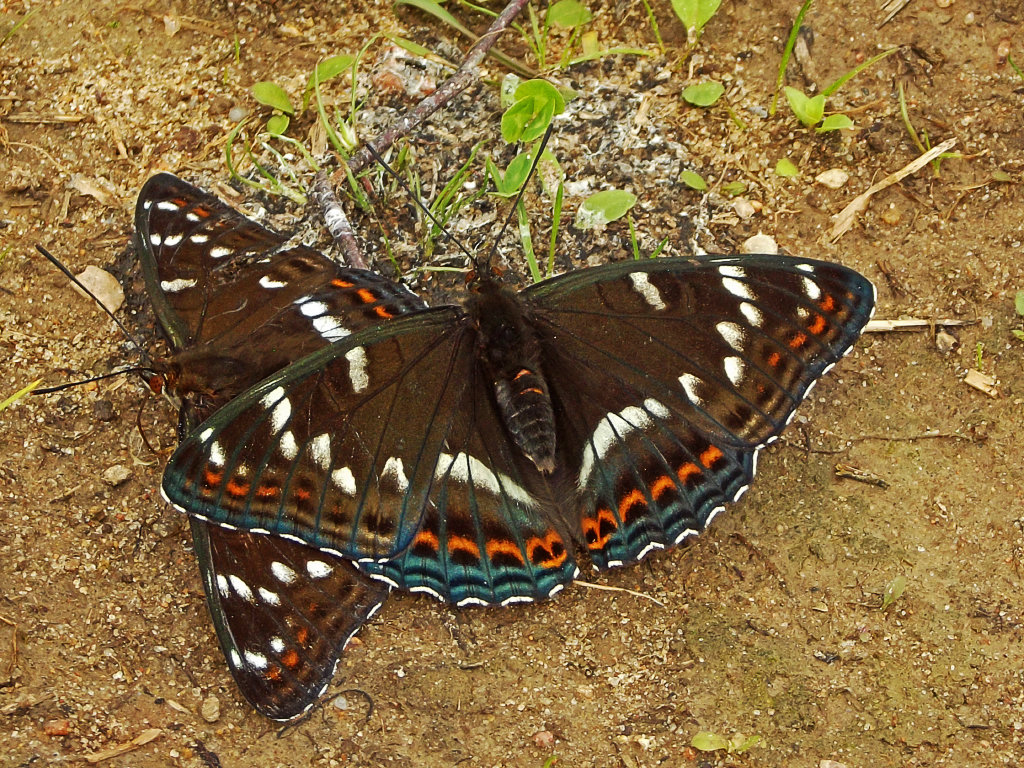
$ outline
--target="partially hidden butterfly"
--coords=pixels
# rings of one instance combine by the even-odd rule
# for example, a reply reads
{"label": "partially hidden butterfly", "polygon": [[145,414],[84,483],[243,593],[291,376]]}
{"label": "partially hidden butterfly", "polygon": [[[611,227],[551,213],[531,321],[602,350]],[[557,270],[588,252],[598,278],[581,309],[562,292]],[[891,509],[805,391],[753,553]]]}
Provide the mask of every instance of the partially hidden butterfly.
{"label": "partially hidden butterfly", "polygon": [[634,562],[700,532],[726,504],[739,498],[753,479],[759,449],[777,437],[818,379],[849,350],[873,312],[874,288],[863,276],[845,267],[821,261],[773,255],[719,255],[616,263],[572,272],[514,292],[500,283],[486,263],[476,264],[477,277],[464,304],[416,310],[351,334],[350,313],[315,290],[301,291],[282,278],[263,281],[251,300],[287,309],[297,337],[317,338],[326,346],[275,372],[222,407],[181,442],[164,472],[163,493],[180,510],[213,523],[280,536],[354,562],[361,571],[394,587],[423,592],[457,604],[507,604],[552,596],[575,577],[584,558],[599,570]]}
{"label": "partially hidden butterfly", "polygon": [[[305,309],[312,296],[353,331],[425,306],[415,295],[371,272],[343,268],[307,246],[287,246],[285,238],[256,224],[216,198],[169,174],[151,177],[140,193],[136,213],[137,249],[150,301],[175,352],[160,366],[160,384],[181,400],[180,429],[183,435],[245,389],[329,342],[312,329]],[[358,572],[349,561],[288,539],[215,526],[192,516],[191,527],[209,608],[229,666],[242,693],[261,713],[275,719],[287,720],[304,711],[328,685],[345,643],[380,606],[390,588]]]}

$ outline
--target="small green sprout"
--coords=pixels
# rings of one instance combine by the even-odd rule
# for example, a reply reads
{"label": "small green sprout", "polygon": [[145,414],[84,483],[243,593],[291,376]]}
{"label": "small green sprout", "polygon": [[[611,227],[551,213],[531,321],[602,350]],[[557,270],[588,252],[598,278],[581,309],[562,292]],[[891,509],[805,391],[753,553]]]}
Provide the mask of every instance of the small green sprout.
{"label": "small green sprout", "polygon": [[746,183],[737,180],[723,184],[721,188],[722,192],[732,197],[738,196],[746,192],[747,188]]}
{"label": "small green sprout", "polygon": [[760,736],[753,736],[747,737],[739,733],[728,739],[718,734],[706,731],[699,731],[691,741],[691,746],[700,751],[707,752],[725,750],[730,754],[740,754],[750,749],[762,740]]}
{"label": "small green sprout", "polygon": [[637,197],[632,193],[622,190],[613,190],[599,191],[585,199],[578,209],[574,221],[574,225],[577,229],[586,230],[601,228],[625,215],[637,203]]}
{"label": "small green sprout", "polygon": [[[1024,320],[1024,290],[1019,290],[1015,296],[1015,310],[1018,316]],[[1024,341],[1024,330],[1020,329],[1013,329],[1012,332],[1015,337],[1020,341]]]}
{"label": "small green sprout", "polygon": [[707,192],[709,187],[705,180],[695,171],[685,170],[680,173],[680,179],[685,185],[698,192]]}
{"label": "small green sprout", "polygon": [[673,10],[684,26],[687,32],[688,44],[692,47],[696,45],[705,26],[718,10],[721,4],[721,0],[671,0]]}
{"label": "small green sprout", "polygon": [[[902,81],[898,86],[898,100],[902,121],[915,146],[923,153],[929,151],[932,145],[927,131],[922,131],[922,136],[919,136],[912,123],[909,114],[903,85]],[[934,175],[937,179],[940,174],[940,165],[942,160],[962,157],[959,152],[942,153],[932,161]]]}
{"label": "small green sprout", "polygon": [[793,162],[787,158],[782,158],[777,161],[775,168],[775,174],[782,178],[793,178],[801,174],[798,168]]}
{"label": "small green sprout", "polygon": [[565,111],[565,99],[556,88],[545,80],[536,79],[520,83],[514,92],[514,103],[502,114],[501,124],[502,136],[507,143],[521,142],[531,142],[541,137],[547,129],[555,115],[560,114]]}
{"label": "small green sprout", "polygon": [[707,81],[699,83],[693,84],[684,89],[682,93],[682,98],[687,102],[692,105],[700,107],[707,107],[713,105],[724,93],[725,89],[723,85],[716,81]]}
{"label": "small green sprout", "polygon": [[887,585],[884,591],[880,610],[884,611],[899,599],[905,591],[908,581],[906,577],[902,575],[898,575],[891,580]]}

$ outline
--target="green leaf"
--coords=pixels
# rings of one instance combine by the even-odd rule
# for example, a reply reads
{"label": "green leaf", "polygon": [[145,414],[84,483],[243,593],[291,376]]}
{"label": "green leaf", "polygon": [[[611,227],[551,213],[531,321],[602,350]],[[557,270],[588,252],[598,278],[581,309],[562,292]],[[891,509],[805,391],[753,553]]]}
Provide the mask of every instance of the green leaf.
{"label": "green leaf", "polygon": [[503,175],[489,157],[486,161],[486,166],[495,184],[496,189],[494,194],[503,197],[510,198],[515,196],[527,178],[532,164],[531,153],[523,152],[511,161]]}
{"label": "green leaf", "polygon": [[808,127],[815,125],[821,121],[824,115],[825,97],[821,94],[811,97],[806,96],[803,92],[790,86],[785,86],[784,91],[791,108],[802,124]]}
{"label": "green leaf", "polygon": [[775,174],[783,178],[792,178],[798,176],[800,172],[797,166],[787,158],[781,158],[777,163],[775,169]]}
{"label": "green leaf", "polygon": [[535,105],[533,99],[518,101],[506,110],[501,119],[501,132],[506,143],[513,143],[519,141],[528,126],[535,116]]}
{"label": "green leaf", "polygon": [[694,190],[701,192],[705,192],[708,190],[708,186],[704,179],[697,173],[689,170],[685,170],[680,173],[680,180],[689,187]]}
{"label": "green leaf", "polygon": [[691,741],[691,746],[698,750],[705,752],[715,751],[729,748],[729,741],[720,735],[705,731],[700,731],[695,735]]}
{"label": "green leaf", "polygon": [[540,79],[533,79],[521,83],[514,92],[515,99],[520,100],[528,98],[534,98],[544,101],[551,101],[554,106],[554,114],[562,114],[565,109],[565,99],[556,87],[547,81]]}
{"label": "green leaf", "polygon": [[588,230],[601,227],[624,216],[637,202],[637,197],[632,193],[622,190],[605,190],[596,193],[584,200],[580,207],[574,220],[574,225],[577,229]]}
{"label": "green leaf", "polygon": [[287,94],[280,86],[270,81],[261,81],[252,86],[252,92],[255,99],[260,103],[279,110],[289,115],[294,115],[295,111],[293,106]]}
{"label": "green leaf", "polygon": [[1014,329],[1010,332],[1019,340],[1024,341],[1024,330]]}
{"label": "green leaf", "polygon": [[714,15],[721,4],[721,0],[672,0],[672,6],[677,16],[683,24],[687,31],[688,37],[691,43],[695,41],[703,28]]}
{"label": "green leaf", "polygon": [[277,114],[272,116],[267,120],[266,127],[267,132],[273,135],[278,136],[283,135],[286,131],[290,122],[290,118],[284,114]]}
{"label": "green leaf", "polygon": [[1021,290],[1016,293],[1015,298],[1015,310],[1018,315],[1024,317],[1024,290]]}
{"label": "green leaf", "polygon": [[997,169],[992,172],[991,177],[993,181],[1003,183],[1008,183],[1012,181],[1012,176],[1008,173],[1000,169]]}
{"label": "green leaf", "polygon": [[350,69],[354,62],[354,56],[343,54],[330,57],[319,62],[316,67],[314,76],[312,74],[309,81],[311,86],[317,80],[322,84],[328,80],[341,74]]}
{"label": "green leaf", "polygon": [[684,89],[682,93],[682,98],[689,103],[695,106],[702,107],[712,106],[723,94],[725,89],[723,85],[716,81],[708,81],[691,85]]}
{"label": "green leaf", "polygon": [[576,0],[560,0],[549,7],[547,19],[550,24],[564,29],[570,29],[588,23],[592,18],[591,12],[581,3]]}
{"label": "green leaf", "polygon": [[816,128],[816,132],[824,132],[852,128],[855,124],[847,115],[840,113],[836,113],[825,118],[821,125]]}
{"label": "green leaf", "polygon": [[744,193],[747,189],[747,185],[741,181],[734,181],[724,184],[721,189],[722,189],[723,193],[733,196],[737,196]]}
{"label": "green leaf", "polygon": [[892,579],[885,589],[880,610],[884,611],[898,599],[903,594],[908,582],[907,577],[900,575]]}
{"label": "green leaf", "polygon": [[741,754],[755,746],[762,740],[760,736],[756,735],[745,737],[738,733],[730,742],[728,750],[730,754]]}

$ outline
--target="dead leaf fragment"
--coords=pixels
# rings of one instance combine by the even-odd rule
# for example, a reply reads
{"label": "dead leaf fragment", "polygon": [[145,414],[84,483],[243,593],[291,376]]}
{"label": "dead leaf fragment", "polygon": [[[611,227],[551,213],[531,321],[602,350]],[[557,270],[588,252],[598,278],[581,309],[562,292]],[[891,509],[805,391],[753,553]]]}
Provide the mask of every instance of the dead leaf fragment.
{"label": "dead leaf fragment", "polygon": [[994,376],[985,374],[975,369],[969,369],[964,379],[964,383],[992,397],[998,397],[999,392],[995,385],[997,380]]}
{"label": "dead leaf fragment", "polygon": [[152,728],[144,731],[130,741],[107,750],[83,756],[87,762],[95,764],[121,755],[131,751],[152,741],[162,734],[162,730],[157,728]]}
{"label": "dead leaf fragment", "polygon": [[[76,277],[110,313],[116,312],[124,302],[125,298],[123,290],[117,280],[109,273],[97,267],[90,265]],[[89,298],[78,286],[74,286],[76,291]]]}
{"label": "dead leaf fragment", "polygon": [[72,188],[84,195],[92,197],[105,206],[116,208],[121,207],[121,196],[119,191],[112,182],[102,177],[91,178],[79,173],[73,173],[70,182]]}

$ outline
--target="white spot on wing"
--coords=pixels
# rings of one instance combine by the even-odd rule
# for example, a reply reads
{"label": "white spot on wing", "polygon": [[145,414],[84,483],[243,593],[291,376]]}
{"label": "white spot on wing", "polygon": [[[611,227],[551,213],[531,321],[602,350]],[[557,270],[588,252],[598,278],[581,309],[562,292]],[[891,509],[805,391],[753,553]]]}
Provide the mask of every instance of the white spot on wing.
{"label": "white spot on wing", "polygon": [[150,243],[154,246],[160,246],[162,243],[162,238],[160,234],[153,231],[150,235]]}
{"label": "white spot on wing", "polygon": [[326,471],[329,469],[332,457],[331,452],[331,439],[329,434],[325,432],[314,437],[310,442],[310,452],[314,461],[322,470]]}
{"label": "white spot on wing", "polygon": [[216,577],[217,589],[222,598],[226,599],[230,597],[231,591],[229,583],[226,577],[221,574],[217,574]]}
{"label": "white spot on wing", "polygon": [[744,347],[745,341],[743,330],[738,324],[724,321],[716,324],[716,329],[725,341],[736,351],[742,351]]}
{"label": "white spot on wing", "polygon": [[703,382],[699,378],[692,374],[682,374],[678,379],[690,401],[697,405],[703,405],[703,398],[697,393],[698,387],[703,386]]}
{"label": "white spot on wing", "polygon": [[276,653],[281,654],[285,649],[285,644],[282,638],[275,636],[270,639],[269,644],[272,650]]}
{"label": "white spot on wing", "polygon": [[664,404],[652,398],[644,400],[643,406],[628,406],[618,413],[609,413],[598,424],[584,447],[579,478],[579,486],[582,490],[588,485],[596,460],[604,458],[612,448],[624,439],[630,432],[638,430],[648,430],[654,427],[652,415],[663,420],[670,416],[670,411]]}
{"label": "white spot on wing", "polygon": [[820,287],[812,280],[808,278],[802,278],[803,288],[806,296],[812,300],[818,300],[821,295]]}
{"label": "white spot on wing", "polygon": [[322,302],[299,299],[295,303],[299,305],[300,312],[307,317],[318,317],[326,314],[328,310],[328,306]]}
{"label": "white spot on wing", "polygon": [[288,461],[293,461],[298,454],[299,450],[294,434],[289,430],[281,434],[279,441],[279,449],[283,457]]}
{"label": "white spot on wing", "polygon": [[648,305],[657,310],[662,310],[666,309],[666,305],[662,298],[659,290],[650,282],[649,275],[645,272],[636,272],[629,274],[634,290],[641,295]]}
{"label": "white spot on wing", "polygon": [[269,275],[265,275],[260,278],[259,283],[264,289],[278,289],[286,286],[285,282],[274,280]]}
{"label": "white spot on wing", "polygon": [[796,269],[809,273],[814,273],[814,267],[809,264],[804,263],[795,265]]}
{"label": "white spot on wing", "polygon": [[242,667],[242,661],[241,657],[236,649],[231,648],[229,652],[229,660],[231,664],[234,668],[238,668]]}
{"label": "white spot on wing", "polygon": [[329,343],[333,343],[342,339],[349,335],[351,331],[341,325],[339,320],[329,315],[323,315],[313,319],[312,324],[315,330]]}
{"label": "white spot on wing", "polygon": [[229,247],[218,246],[210,249],[209,254],[212,258],[219,259],[226,257],[232,254],[233,250]]}
{"label": "white spot on wing", "polygon": [[353,474],[350,468],[346,466],[332,472],[331,475],[331,482],[344,494],[353,498],[356,495],[357,489]]}
{"label": "white spot on wing", "polygon": [[478,459],[463,452],[453,455],[441,452],[435,471],[435,478],[441,480],[447,476],[450,480],[467,486],[472,482],[473,488],[484,489],[493,496],[500,498],[509,498],[526,507],[532,507],[535,503],[534,499],[527,491],[505,474],[497,473]]}
{"label": "white spot on wing", "polygon": [[741,358],[734,356],[729,356],[724,359],[723,364],[725,372],[731,383],[735,386],[739,386],[742,380],[745,366],[744,362]]}
{"label": "white spot on wing", "polygon": [[246,650],[242,653],[247,664],[256,669],[263,670],[267,668],[268,664],[267,657],[261,653],[249,650]]}
{"label": "white spot on wing", "polygon": [[[751,300],[755,298],[749,286],[741,281],[727,277],[723,277],[722,284],[726,291],[739,298]],[[720,269],[726,269],[724,267]]]}
{"label": "white spot on wing", "polygon": [[202,233],[194,233],[189,238],[192,243],[197,244],[202,244],[208,242],[209,238],[209,235]]}
{"label": "white spot on wing", "polygon": [[208,454],[209,452],[208,462],[215,467],[223,467],[226,461],[226,457],[222,447],[219,442],[215,441],[209,445]]}
{"label": "white spot on wing", "polygon": [[349,363],[349,375],[354,391],[359,392],[366,390],[369,385],[369,376],[367,370],[368,360],[364,346],[359,346],[351,349],[344,354]]}
{"label": "white spot on wing", "polygon": [[273,606],[279,606],[281,603],[280,596],[275,592],[269,590],[263,587],[258,587],[257,592],[262,601],[267,604]]}
{"label": "white spot on wing", "polygon": [[189,288],[196,286],[197,280],[194,279],[180,278],[175,280],[161,281],[160,286],[165,293],[176,293]]}
{"label": "white spot on wing", "polygon": [[183,238],[183,234],[179,233],[175,233],[167,236],[162,243],[166,246],[175,246],[181,242]]}
{"label": "white spot on wing", "polygon": [[265,409],[271,410],[271,428],[274,433],[280,432],[288,422],[291,414],[291,405],[285,394],[283,387],[277,387],[268,393],[261,399],[261,403]]}
{"label": "white spot on wing", "polygon": [[322,579],[327,577],[334,571],[333,566],[326,562],[321,560],[309,560],[306,564],[306,570],[310,577],[314,579]]}
{"label": "white spot on wing", "polygon": [[251,604],[255,604],[255,598],[253,593],[247,584],[242,579],[233,574],[228,576],[228,580],[234,590],[242,599]]}
{"label": "white spot on wing", "polygon": [[293,569],[279,561],[273,561],[270,567],[271,573],[281,582],[289,585],[295,582],[297,575]]}
{"label": "white spot on wing", "polygon": [[760,327],[763,322],[763,314],[757,307],[747,302],[742,302],[739,307],[741,312],[747,320],[750,325],[754,327]]}
{"label": "white spot on wing", "polygon": [[409,481],[404,471],[404,466],[402,460],[396,457],[389,457],[385,463],[384,467],[381,473],[381,479],[387,478],[392,481],[400,493],[404,493],[407,489],[409,485]]}
{"label": "white spot on wing", "polygon": [[179,205],[174,202],[170,200],[161,200],[156,204],[157,210],[168,211],[175,211],[179,209]]}

